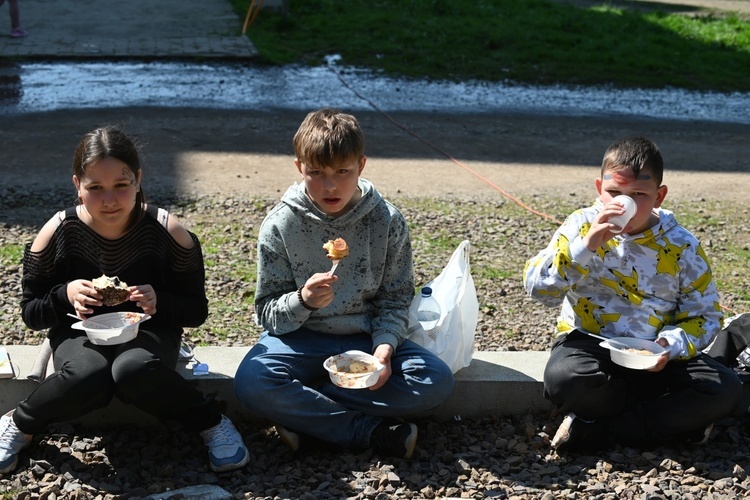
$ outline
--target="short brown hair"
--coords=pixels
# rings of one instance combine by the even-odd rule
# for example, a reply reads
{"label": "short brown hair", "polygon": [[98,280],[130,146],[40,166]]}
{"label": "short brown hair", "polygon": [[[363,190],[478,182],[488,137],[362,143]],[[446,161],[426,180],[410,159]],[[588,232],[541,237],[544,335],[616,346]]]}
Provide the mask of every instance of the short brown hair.
{"label": "short brown hair", "polygon": [[608,171],[627,170],[631,172],[636,179],[642,169],[650,169],[658,185],[662,185],[663,175],[663,158],[657,145],[648,139],[643,137],[629,137],[617,141],[610,145],[605,154],[602,162],[601,175]]}
{"label": "short brown hair", "polygon": [[297,160],[306,165],[318,167],[337,166],[349,160],[361,158],[364,154],[364,135],[357,119],[353,116],[331,108],[323,108],[317,111],[310,112],[303,121],[293,138],[293,146]]}

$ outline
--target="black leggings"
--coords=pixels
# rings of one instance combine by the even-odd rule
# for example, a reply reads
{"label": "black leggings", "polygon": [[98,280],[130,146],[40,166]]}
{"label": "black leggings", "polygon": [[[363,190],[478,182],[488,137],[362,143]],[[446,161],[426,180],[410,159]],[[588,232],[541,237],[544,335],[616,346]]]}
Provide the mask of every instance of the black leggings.
{"label": "black leggings", "polygon": [[661,443],[702,428],[732,413],[741,397],[743,385],[731,370],[703,353],[688,360],[672,360],[658,373],[624,368],[612,362],[608,350],[599,346],[599,340],[579,332],[574,331],[555,340],[544,375],[544,395],[564,412],[573,412],[580,417],[601,420],[607,423],[612,436],[619,444],[636,445]]}
{"label": "black leggings", "polygon": [[108,405],[113,396],[161,419],[180,421],[188,431],[202,431],[219,423],[221,416],[218,406],[214,401],[206,398],[189,382],[175,371],[181,338],[172,334],[157,334],[141,328],[136,338],[126,344],[111,346],[98,346],[90,343],[84,332],[70,329],[51,340],[55,371],[24,401],[17,406],[13,419],[19,429],[28,434],[42,433],[48,424],[75,419]]}

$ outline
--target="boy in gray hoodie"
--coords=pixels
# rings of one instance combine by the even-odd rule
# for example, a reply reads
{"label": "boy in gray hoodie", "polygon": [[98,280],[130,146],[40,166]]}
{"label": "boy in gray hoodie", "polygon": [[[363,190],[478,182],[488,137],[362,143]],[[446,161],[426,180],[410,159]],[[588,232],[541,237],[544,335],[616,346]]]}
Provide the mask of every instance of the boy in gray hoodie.
{"label": "boy in gray hoodie", "polygon": [[[446,364],[423,348],[405,338],[408,324],[408,311],[414,292],[411,244],[407,224],[400,212],[382,197],[371,183],[360,177],[365,165],[364,137],[356,117],[328,108],[309,113],[294,136],[295,163],[303,182],[292,185],[261,225],[258,244],[258,275],[255,306],[258,319],[265,331],[239,366],[235,380],[235,394],[245,406],[275,422],[278,434],[295,451],[303,434],[347,448],[373,448],[384,455],[411,458],[417,439],[417,425],[394,419],[437,407],[451,394],[454,377]],[[372,353],[386,367],[370,390],[341,388],[331,383],[323,364],[326,358],[352,349]],[[351,252],[331,274],[331,263],[322,247],[327,241],[344,238]]]}

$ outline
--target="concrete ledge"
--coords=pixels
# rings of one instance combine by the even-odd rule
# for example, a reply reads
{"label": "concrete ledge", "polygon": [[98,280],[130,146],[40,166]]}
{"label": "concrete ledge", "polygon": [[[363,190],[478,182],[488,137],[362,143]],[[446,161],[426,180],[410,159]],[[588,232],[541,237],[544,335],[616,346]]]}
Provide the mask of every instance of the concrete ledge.
{"label": "concrete ledge", "polygon": [[[511,415],[552,408],[549,402],[544,399],[542,378],[544,367],[549,356],[549,352],[476,352],[470,366],[459,371],[456,375],[454,392],[448,401],[428,414],[420,416],[446,420],[458,415],[466,418],[493,415]],[[212,394],[226,406],[224,412],[234,420],[259,418],[241,407],[233,394],[233,382],[236,369],[250,347],[197,347],[194,352],[197,359],[209,366],[209,375],[194,376],[183,362],[178,367],[178,371],[204,393]],[[39,346],[6,346],[17,377],[10,379],[0,379],[0,412],[4,413],[12,409],[38,386],[37,382],[27,379],[39,351]],[[155,421],[153,417],[133,407],[114,400],[108,407],[90,414],[79,421],[91,424],[140,423],[146,425]]]}

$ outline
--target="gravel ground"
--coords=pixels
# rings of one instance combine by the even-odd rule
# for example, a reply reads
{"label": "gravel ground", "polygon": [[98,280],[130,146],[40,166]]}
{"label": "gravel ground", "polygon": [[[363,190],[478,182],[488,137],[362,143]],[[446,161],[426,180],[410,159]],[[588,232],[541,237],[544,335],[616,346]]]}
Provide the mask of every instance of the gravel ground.
{"label": "gravel ground", "polygon": [[[119,427],[112,429],[66,424],[52,426],[48,435],[37,436],[32,447],[23,453],[16,473],[0,477],[0,498],[63,499],[169,497],[168,491],[194,485],[217,485],[238,498],[721,498],[735,498],[749,495],[750,443],[745,415],[718,422],[708,446],[646,449],[621,448],[594,456],[573,454],[560,456],[549,449],[549,440],[563,416],[547,413],[444,422],[418,421],[420,437],[414,459],[409,461],[336,450],[309,450],[291,456],[272,428],[259,422],[238,424],[254,457],[242,471],[218,474],[209,471],[201,439],[166,424],[156,428]],[[461,239],[473,241],[472,264],[481,310],[477,334],[477,350],[543,350],[549,348],[556,312],[527,299],[520,278],[523,262],[546,243],[557,224],[528,214],[504,200],[456,199],[439,202],[405,198],[396,201],[412,225],[417,285],[435,277]],[[212,345],[249,345],[258,337],[248,305],[252,300],[254,251],[257,227],[274,200],[233,198],[218,201],[214,198],[178,200],[149,193],[156,203],[167,207],[201,236],[209,264],[207,280],[212,316],[205,326],[187,333],[191,342]],[[0,202],[0,247],[29,243],[49,215],[47,206],[66,206],[70,192],[47,192],[43,194],[6,189]],[[23,326],[18,309],[21,270],[17,253],[0,253],[0,330],[3,344],[38,344],[42,337]],[[703,238],[713,259],[730,258],[748,251],[747,226],[725,224],[722,217],[731,217],[731,210],[713,211],[722,215],[709,217],[694,209],[691,228]],[[536,206],[561,219],[570,208],[591,200],[573,198],[560,205],[559,200],[536,199]],[[726,278],[735,290],[748,290],[746,257]],[[740,293],[724,293],[722,304],[740,313],[748,309],[747,297]],[[204,241],[225,235],[226,243],[208,249]],[[202,232],[211,227],[213,232],[204,239]]]}

